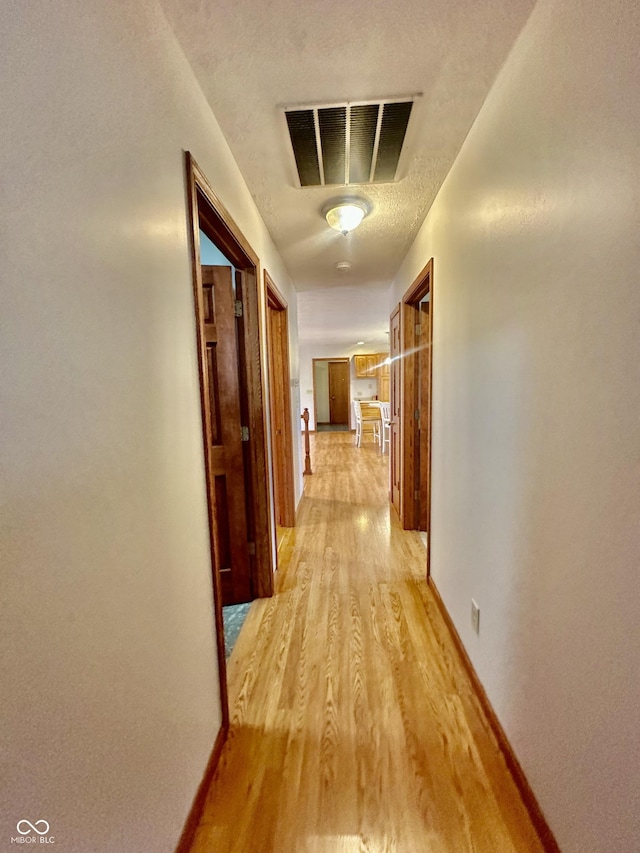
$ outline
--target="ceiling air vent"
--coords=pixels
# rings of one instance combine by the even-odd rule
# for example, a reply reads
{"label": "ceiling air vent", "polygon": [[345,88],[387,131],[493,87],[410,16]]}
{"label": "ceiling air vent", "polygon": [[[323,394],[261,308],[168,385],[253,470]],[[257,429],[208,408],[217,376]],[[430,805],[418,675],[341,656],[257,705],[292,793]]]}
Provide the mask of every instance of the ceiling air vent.
{"label": "ceiling air vent", "polygon": [[344,185],[391,182],[396,179],[400,157],[415,98],[411,96],[399,99],[362,103],[349,103],[333,105],[288,108],[284,110],[300,186]]}

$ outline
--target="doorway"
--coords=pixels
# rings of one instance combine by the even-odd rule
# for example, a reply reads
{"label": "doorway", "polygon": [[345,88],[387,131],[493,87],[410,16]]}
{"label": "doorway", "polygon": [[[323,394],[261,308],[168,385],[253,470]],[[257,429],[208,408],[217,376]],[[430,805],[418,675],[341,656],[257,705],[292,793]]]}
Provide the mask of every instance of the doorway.
{"label": "doorway", "polygon": [[348,431],[350,427],[350,365],[348,358],[319,358],[313,360],[314,413],[316,431]]}
{"label": "doorway", "polygon": [[419,346],[416,355],[416,408],[418,412],[416,447],[417,451],[415,491],[417,495],[417,505],[415,511],[415,523],[418,530],[428,534],[430,497],[430,443],[431,439],[430,428],[431,398],[431,312],[431,293],[427,292],[416,305],[419,334],[420,339],[426,338],[425,344]]}
{"label": "doorway", "polygon": [[[200,380],[203,443],[211,551],[214,610],[224,731],[229,727],[222,606],[273,594],[272,536],[269,506],[268,482],[264,476],[267,456],[260,342],[257,278],[258,258],[214,192],[192,156],[187,151],[186,161],[197,349]],[[200,241],[201,232],[228,262],[203,263]]]}
{"label": "doorway", "polygon": [[[392,317],[392,348],[395,334],[399,337],[397,362],[392,362],[392,389],[395,384],[395,393],[393,419],[399,418],[399,432],[397,448],[392,448],[392,469],[396,466],[399,513],[403,528],[423,531],[427,536],[427,576],[429,575],[430,543],[432,394],[433,293],[433,259],[431,259],[404,295],[402,302]],[[394,364],[398,365],[394,384]]]}
{"label": "doorway", "polygon": [[295,523],[295,512],[292,425],[290,388],[288,311],[287,304],[268,273],[264,271],[265,300],[267,311],[267,345],[269,366],[270,418],[275,520],[277,528],[293,527]]}
{"label": "doorway", "polygon": [[401,432],[400,428],[401,416],[401,352],[400,329],[400,305],[398,305],[390,317],[390,455],[390,500],[399,517],[402,518],[401,495]]}

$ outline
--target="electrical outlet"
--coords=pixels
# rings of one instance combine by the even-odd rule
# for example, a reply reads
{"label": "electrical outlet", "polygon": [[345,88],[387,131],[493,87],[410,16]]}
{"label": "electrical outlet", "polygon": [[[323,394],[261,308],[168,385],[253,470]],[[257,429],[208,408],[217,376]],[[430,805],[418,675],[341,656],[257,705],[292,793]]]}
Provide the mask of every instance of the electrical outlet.
{"label": "electrical outlet", "polygon": [[472,598],[471,603],[471,621],[473,629],[477,635],[479,634],[480,622],[480,609],[477,603]]}

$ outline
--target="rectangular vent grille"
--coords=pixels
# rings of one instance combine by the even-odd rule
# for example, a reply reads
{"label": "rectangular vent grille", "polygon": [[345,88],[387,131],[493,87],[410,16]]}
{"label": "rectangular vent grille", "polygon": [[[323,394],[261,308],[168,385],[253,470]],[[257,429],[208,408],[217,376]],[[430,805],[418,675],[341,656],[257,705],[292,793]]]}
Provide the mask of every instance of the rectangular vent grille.
{"label": "rectangular vent grille", "polygon": [[285,108],[285,115],[299,179],[301,186],[343,185],[390,182],[395,180],[399,161],[413,105],[414,98],[401,100],[302,108]]}

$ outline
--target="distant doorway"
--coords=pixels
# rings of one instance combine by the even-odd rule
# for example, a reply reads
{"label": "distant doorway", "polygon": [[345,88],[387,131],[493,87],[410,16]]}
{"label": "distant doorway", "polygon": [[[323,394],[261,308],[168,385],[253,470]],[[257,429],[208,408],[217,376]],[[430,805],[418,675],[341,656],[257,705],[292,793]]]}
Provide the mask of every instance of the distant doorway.
{"label": "distant doorway", "polygon": [[350,430],[350,367],[348,359],[323,359],[313,359],[314,408],[316,431]]}
{"label": "distant doorway", "polygon": [[270,405],[269,409],[270,417],[275,519],[277,527],[294,527],[295,521],[293,450],[290,386],[288,309],[286,302],[266,270],[264,276],[265,293],[267,312],[267,342],[269,370]]}
{"label": "distant doorway", "polygon": [[429,574],[430,554],[431,461],[432,384],[433,298],[433,260],[430,260],[404,295],[400,312],[400,386],[397,398],[397,408],[400,418],[400,445],[401,449],[400,478],[400,515],[404,529],[415,529],[427,534],[427,575]]}

